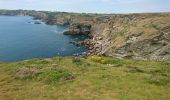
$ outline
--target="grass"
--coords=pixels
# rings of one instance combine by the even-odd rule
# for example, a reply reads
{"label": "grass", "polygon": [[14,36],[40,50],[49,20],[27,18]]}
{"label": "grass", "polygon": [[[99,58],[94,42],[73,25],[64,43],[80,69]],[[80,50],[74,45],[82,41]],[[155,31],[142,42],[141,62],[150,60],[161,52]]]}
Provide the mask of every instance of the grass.
{"label": "grass", "polygon": [[117,35],[120,36],[124,36],[124,32],[117,32]]}
{"label": "grass", "polygon": [[118,31],[112,39],[113,43],[115,42],[118,37],[122,37],[126,34],[122,31],[119,32]]}
{"label": "grass", "polygon": [[46,59],[35,59],[27,61],[18,62],[10,63],[0,63],[0,100],[61,100],[169,100],[170,96],[170,62],[168,61],[161,62],[155,61],[148,61],[132,60],[124,59],[124,60],[102,57],[97,56],[94,56],[76,61],[71,57],[57,57]]}
{"label": "grass", "polygon": [[157,26],[158,25],[150,24],[145,24],[147,25],[143,25],[143,27],[148,28],[153,28],[158,29]]}

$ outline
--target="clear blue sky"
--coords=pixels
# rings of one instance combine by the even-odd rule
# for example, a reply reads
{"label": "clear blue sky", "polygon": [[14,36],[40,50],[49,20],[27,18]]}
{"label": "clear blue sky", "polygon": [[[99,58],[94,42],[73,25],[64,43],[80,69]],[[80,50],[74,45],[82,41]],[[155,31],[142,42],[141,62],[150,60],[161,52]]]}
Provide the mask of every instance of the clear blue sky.
{"label": "clear blue sky", "polygon": [[35,10],[39,10],[58,11],[77,12],[98,13],[132,13],[151,12],[170,12],[170,0],[0,0],[0,9],[20,9]]}

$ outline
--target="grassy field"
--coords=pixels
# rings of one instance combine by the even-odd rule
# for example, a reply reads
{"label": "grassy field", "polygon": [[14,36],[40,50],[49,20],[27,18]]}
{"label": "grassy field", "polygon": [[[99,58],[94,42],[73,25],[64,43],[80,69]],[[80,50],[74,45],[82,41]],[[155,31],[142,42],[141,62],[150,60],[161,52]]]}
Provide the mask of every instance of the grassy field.
{"label": "grassy field", "polygon": [[86,59],[75,60],[71,57],[57,57],[46,59],[35,59],[26,61],[10,63],[0,63],[0,100],[170,100],[170,62],[145,61],[129,60],[122,60],[100,57],[94,56]]}

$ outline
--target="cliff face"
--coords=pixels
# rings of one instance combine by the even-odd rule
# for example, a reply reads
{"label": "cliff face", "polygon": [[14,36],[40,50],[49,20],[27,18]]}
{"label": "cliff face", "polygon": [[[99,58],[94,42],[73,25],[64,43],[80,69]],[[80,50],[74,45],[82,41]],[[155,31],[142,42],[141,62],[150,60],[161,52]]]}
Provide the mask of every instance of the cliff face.
{"label": "cliff face", "polygon": [[116,15],[112,15],[82,14],[71,13],[57,12],[46,12],[28,11],[24,11],[20,10],[22,11],[0,11],[0,15],[27,15],[32,16],[36,19],[39,19],[49,24],[70,25],[69,31],[65,32],[65,34],[69,34],[73,35],[78,34],[88,34],[90,38],[80,42],[80,44],[84,45],[89,48],[87,55],[102,55],[121,58],[143,59],[158,60],[170,60],[170,13],[158,13],[148,14],[144,13],[142,14]]}
{"label": "cliff face", "polygon": [[[121,58],[143,59],[143,60],[147,59],[152,60],[170,60],[170,13],[156,13],[154,14],[140,14],[118,15],[109,15],[105,16],[93,17],[91,22],[87,22],[93,27],[90,30],[90,36],[91,38],[84,41],[80,43],[88,47],[89,49],[88,55],[102,55]],[[75,25],[70,25],[71,29]],[[72,34],[71,30],[70,33]]]}
{"label": "cliff face", "polygon": [[103,55],[114,57],[125,58],[141,59],[162,60],[170,60],[170,13],[164,13],[160,14],[141,14],[121,15],[116,15],[100,18],[98,18],[103,20],[97,20],[97,21],[93,26],[91,35],[92,34],[93,38],[89,40],[90,45],[92,45],[89,52],[92,54]]}
{"label": "cliff face", "polygon": [[89,24],[81,24],[77,23],[79,24],[73,23],[75,24],[71,24],[68,31],[64,32],[65,35],[79,35],[80,34],[87,35],[91,33],[91,25]]}

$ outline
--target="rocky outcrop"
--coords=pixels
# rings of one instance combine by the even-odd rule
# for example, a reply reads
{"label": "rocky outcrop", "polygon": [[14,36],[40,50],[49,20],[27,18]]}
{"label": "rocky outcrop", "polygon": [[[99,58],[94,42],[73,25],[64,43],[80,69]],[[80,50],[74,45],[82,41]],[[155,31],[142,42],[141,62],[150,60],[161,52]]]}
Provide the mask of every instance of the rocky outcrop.
{"label": "rocky outcrop", "polygon": [[87,35],[91,33],[91,25],[89,24],[81,24],[75,23],[77,24],[71,24],[68,31],[64,32],[65,35],[78,35],[82,34],[83,35]]}
{"label": "rocky outcrop", "polygon": [[[123,57],[126,57],[136,59],[143,59],[160,60],[169,60],[170,56],[170,27],[165,27],[167,28],[162,29],[160,34],[159,35],[154,37],[150,39],[146,39],[141,41],[136,41],[136,43],[134,39],[129,39],[126,41],[127,43],[123,46],[117,49],[116,48],[115,55]],[[129,40],[132,42],[128,42]],[[138,38],[137,36],[136,39]]]}
{"label": "rocky outcrop", "polygon": [[148,60],[170,60],[170,14],[166,13],[162,14],[139,14],[110,16],[110,19],[104,20],[106,22],[99,23],[93,26],[94,29],[95,27],[95,31],[92,32],[93,36],[93,37],[90,41],[91,45],[89,50],[90,54],[110,56],[112,57],[123,58],[127,58]]}
{"label": "rocky outcrop", "polygon": [[149,60],[170,60],[170,14],[168,13],[164,13],[162,14],[141,14],[121,15],[117,15],[100,17],[100,18],[96,17],[91,29],[90,38],[85,40],[78,43],[79,44],[83,45],[89,48],[87,55],[101,55],[114,57],[119,58],[125,58]]}
{"label": "rocky outcrop", "polygon": [[51,16],[52,15],[48,16],[47,20],[46,18],[46,23],[52,25],[56,24],[59,25],[69,25],[70,21],[69,23],[70,17],[69,15],[65,15],[58,13],[60,14],[58,14]]}

